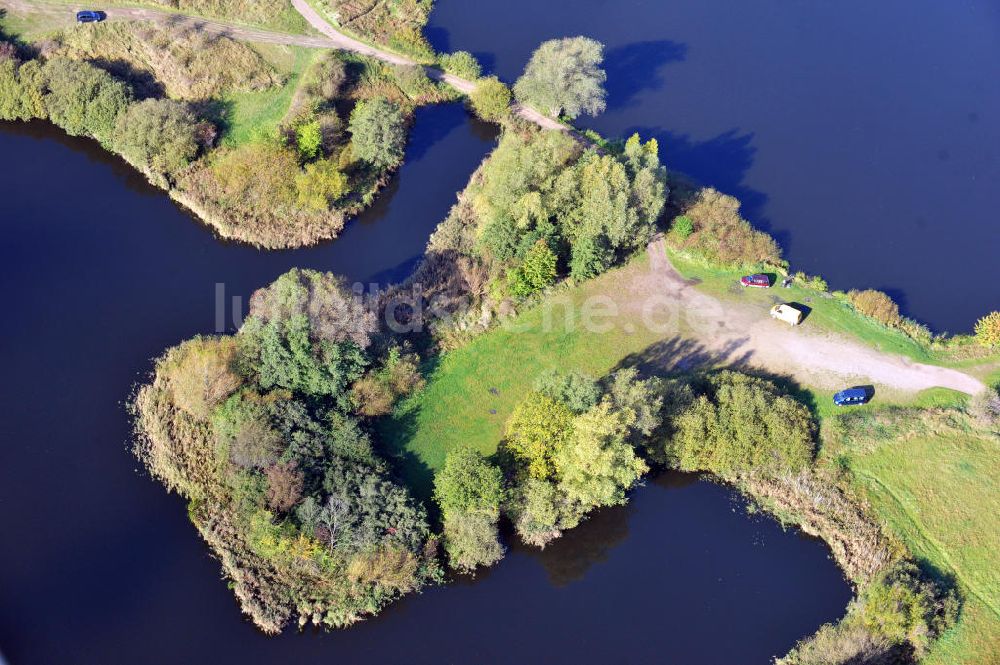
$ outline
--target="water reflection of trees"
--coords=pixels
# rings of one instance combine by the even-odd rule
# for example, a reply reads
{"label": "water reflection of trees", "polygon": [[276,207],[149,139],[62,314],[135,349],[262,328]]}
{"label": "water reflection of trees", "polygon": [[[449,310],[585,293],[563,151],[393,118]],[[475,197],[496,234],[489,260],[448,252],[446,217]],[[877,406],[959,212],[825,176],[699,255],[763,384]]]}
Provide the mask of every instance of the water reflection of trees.
{"label": "water reflection of trees", "polygon": [[594,511],[589,518],[576,528],[566,531],[564,535],[543,550],[529,547],[520,543],[512,544],[511,550],[526,552],[539,561],[545,570],[551,584],[556,587],[562,587],[582,579],[593,565],[607,560],[610,551],[625,541],[629,534],[628,526],[633,507],[629,504]]}

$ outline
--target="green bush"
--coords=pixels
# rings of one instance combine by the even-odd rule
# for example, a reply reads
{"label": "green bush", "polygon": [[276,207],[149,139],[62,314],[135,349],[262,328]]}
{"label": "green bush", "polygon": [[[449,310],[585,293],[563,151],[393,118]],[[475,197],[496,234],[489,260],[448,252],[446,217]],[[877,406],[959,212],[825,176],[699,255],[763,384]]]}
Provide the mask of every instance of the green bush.
{"label": "green bush", "polygon": [[339,169],[335,161],[323,159],[306,165],[301,173],[296,176],[295,184],[297,192],[297,200],[301,206],[318,211],[324,211],[328,210],[350,191],[347,177]]}
{"label": "green bush", "polygon": [[118,118],[112,146],[131,163],[150,174],[162,184],[167,184],[172,176],[180,171],[195,159],[199,150],[200,123],[185,103],[164,99],[149,99],[129,106]]}
{"label": "green bush", "polygon": [[128,107],[132,100],[132,93],[126,85],[116,80],[109,74],[88,63],[74,61],[59,57],[48,59],[42,69],[46,85],[45,103],[50,119],[71,135],[84,135],[92,137],[106,145],[110,144],[120,114]]}
{"label": "green bush", "polygon": [[351,114],[349,128],[352,138],[351,148],[354,157],[366,161],[379,170],[395,167],[402,161],[406,139],[405,119],[399,106],[381,98],[359,102]]}
{"label": "green bush", "polygon": [[302,159],[307,161],[313,159],[318,155],[322,142],[322,136],[320,122],[316,119],[313,119],[299,124],[295,129],[295,141],[299,154]]}
{"label": "green bush", "polygon": [[471,53],[464,51],[458,51],[450,54],[443,54],[439,56],[439,61],[441,66],[446,72],[470,81],[476,81],[481,75],[481,67],[479,63]]}
{"label": "green bush", "polygon": [[877,580],[863,589],[858,599],[861,605],[860,623],[874,633],[896,644],[909,643],[918,657],[926,653],[931,641],[956,619],[957,601],[952,594],[943,592],[932,582],[924,578],[916,566],[908,562],[902,562],[892,567]]}
{"label": "green bush", "polygon": [[526,254],[520,266],[508,272],[508,281],[511,294],[519,298],[526,298],[540,291],[554,282],[556,277],[557,257],[548,246],[544,239],[539,239]]}
{"label": "green bush", "polygon": [[555,471],[553,461],[556,452],[568,439],[571,433],[574,414],[567,406],[539,392],[531,392],[515,408],[507,422],[506,431],[506,443],[509,450],[526,465],[529,475],[542,480],[552,477]]}
{"label": "green bush", "polygon": [[423,67],[419,65],[394,65],[393,70],[397,84],[400,88],[410,99],[415,100],[434,92],[435,88],[434,84],[427,75]]}
{"label": "green bush", "polygon": [[816,427],[810,412],[804,405],[781,393],[775,384],[767,380],[729,371],[724,371],[709,376],[702,388],[701,393],[686,409],[673,419],[674,434],[666,444],[665,456],[683,471],[710,471],[728,479],[749,473],[778,474],[797,471],[811,465]]}
{"label": "green bush", "polygon": [[435,475],[434,486],[434,497],[444,513],[455,512],[483,512],[487,514],[497,516],[505,494],[501,470],[487,461],[479,452],[465,448],[457,448],[448,452],[443,468]]}
{"label": "green bush", "polygon": [[694,224],[690,217],[684,215],[674,218],[670,231],[680,240],[685,240],[693,234],[694,230]]}
{"label": "green bush", "polygon": [[553,369],[542,373],[536,379],[533,387],[535,391],[563,404],[578,414],[585,412],[597,404],[601,396],[600,387],[594,379],[578,372],[570,372],[564,373]]}
{"label": "green bush", "polygon": [[511,94],[509,88],[495,77],[491,76],[477,81],[475,89],[470,93],[470,102],[475,113],[481,118],[489,122],[498,122],[508,118],[511,99]]}

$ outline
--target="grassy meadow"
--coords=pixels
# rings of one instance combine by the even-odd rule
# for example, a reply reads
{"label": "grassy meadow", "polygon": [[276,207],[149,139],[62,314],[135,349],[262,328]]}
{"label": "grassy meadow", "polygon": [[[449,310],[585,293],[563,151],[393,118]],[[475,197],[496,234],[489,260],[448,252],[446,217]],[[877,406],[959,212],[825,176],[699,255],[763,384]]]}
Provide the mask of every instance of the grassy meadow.
{"label": "grassy meadow", "polygon": [[968,420],[957,411],[944,409],[910,413],[902,426],[887,424],[877,411],[867,416],[866,434],[851,441],[842,452],[854,480],[884,524],[907,546],[916,559],[936,574],[957,585],[964,600],[957,624],[937,642],[925,662],[937,665],[956,663],[983,665],[1000,662],[1000,462],[1000,438],[969,426]]}
{"label": "grassy meadow", "polygon": [[234,146],[243,145],[263,136],[272,134],[287,112],[304,73],[313,62],[323,51],[301,47],[269,44],[255,44],[254,49],[284,77],[282,85],[259,91],[239,92],[226,94],[222,100],[228,107],[228,126],[223,138],[223,144]]}

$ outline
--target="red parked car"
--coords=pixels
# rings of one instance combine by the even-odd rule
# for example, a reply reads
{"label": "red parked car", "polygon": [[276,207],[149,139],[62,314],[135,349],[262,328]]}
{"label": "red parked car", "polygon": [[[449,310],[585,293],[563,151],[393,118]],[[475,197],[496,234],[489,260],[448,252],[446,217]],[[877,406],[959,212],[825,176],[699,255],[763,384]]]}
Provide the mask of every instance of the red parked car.
{"label": "red parked car", "polygon": [[743,276],[740,281],[744,287],[770,288],[771,284],[769,276],[762,274],[754,274],[752,275]]}

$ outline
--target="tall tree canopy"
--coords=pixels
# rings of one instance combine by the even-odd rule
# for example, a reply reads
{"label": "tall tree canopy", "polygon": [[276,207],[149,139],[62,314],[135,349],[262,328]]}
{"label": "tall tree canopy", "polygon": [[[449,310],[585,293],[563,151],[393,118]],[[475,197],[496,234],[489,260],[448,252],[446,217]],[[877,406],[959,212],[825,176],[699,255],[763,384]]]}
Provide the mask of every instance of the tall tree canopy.
{"label": "tall tree canopy", "polygon": [[606,108],[604,83],[607,77],[601,66],[603,59],[603,45],[598,41],[583,36],[545,41],[534,53],[524,73],[513,87],[518,100],[535,107],[553,116],[563,114],[570,118],[575,118],[582,114],[597,115]]}

